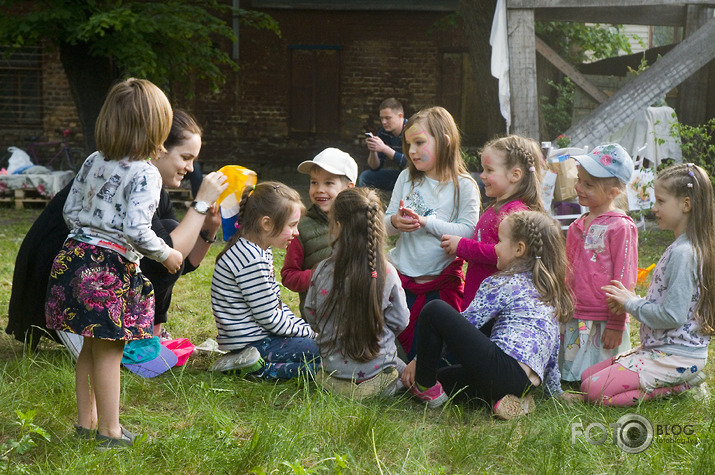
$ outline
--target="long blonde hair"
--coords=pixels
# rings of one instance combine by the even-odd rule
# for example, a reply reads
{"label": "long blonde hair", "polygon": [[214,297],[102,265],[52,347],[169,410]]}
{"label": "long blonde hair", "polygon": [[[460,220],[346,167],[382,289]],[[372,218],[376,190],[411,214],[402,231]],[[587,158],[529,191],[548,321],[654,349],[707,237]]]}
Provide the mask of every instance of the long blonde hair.
{"label": "long blonde hair", "polygon": [[335,347],[338,343],[349,358],[365,363],[376,357],[380,350],[379,341],[384,325],[382,302],[386,269],[386,263],[384,251],[386,235],[383,219],[384,215],[380,199],[375,191],[367,188],[350,188],[339,193],[329,213],[331,233],[336,234],[329,260],[334,262],[334,271],[332,287],[318,312],[319,333],[329,317],[336,328],[336,339],[327,346]]}
{"label": "long blonde hair", "polygon": [[689,198],[691,207],[685,232],[695,250],[696,258],[699,268],[699,285],[700,295],[696,310],[703,332],[707,334],[715,334],[715,238],[714,234],[715,218],[713,201],[714,197],[712,184],[704,169],[691,163],[674,165],[663,170],[657,175],[656,180],[668,193],[677,198]]}
{"label": "long blonde hair", "polygon": [[522,241],[526,246],[526,252],[507,273],[529,270],[533,272],[533,282],[541,297],[542,301],[554,307],[556,318],[562,322],[568,321],[572,316],[574,307],[572,295],[566,283],[567,260],[565,252],[565,242],[559,223],[543,213],[535,211],[519,211],[507,215],[504,219],[512,223],[511,238],[513,242]]}
{"label": "long blonde hair", "polygon": [[435,169],[439,182],[446,182],[450,181],[454,184],[455,214],[459,207],[459,177],[467,178],[476,184],[475,180],[470,175],[461,153],[461,134],[451,114],[442,107],[436,106],[421,110],[409,118],[403,129],[403,152],[408,158],[407,163],[411,182],[418,183],[424,181],[425,173],[417,169],[411,159],[409,159],[410,145],[407,141],[407,131],[415,124],[422,125],[435,140],[435,152],[436,156]]}

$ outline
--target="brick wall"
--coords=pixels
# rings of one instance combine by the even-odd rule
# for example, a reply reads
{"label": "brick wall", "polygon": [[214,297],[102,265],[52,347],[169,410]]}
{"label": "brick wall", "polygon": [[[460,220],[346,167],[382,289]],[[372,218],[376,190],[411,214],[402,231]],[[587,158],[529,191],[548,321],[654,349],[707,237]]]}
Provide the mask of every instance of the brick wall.
{"label": "brick wall", "polygon": [[[431,33],[427,32],[443,14],[429,13],[297,11],[268,11],[279,23],[282,35],[278,37],[269,32],[243,28],[240,33],[239,72],[228,72],[227,81],[219,94],[213,93],[198,80],[192,97],[188,99],[184,91],[176,90],[172,99],[173,105],[192,110],[205,130],[202,158],[212,169],[223,163],[249,163],[253,156],[281,154],[276,149],[290,149],[293,156],[283,156],[290,163],[311,153],[302,150],[333,144],[362,155],[364,151],[363,131],[377,131],[380,127],[377,107],[384,98],[394,96],[404,103],[407,116],[423,107],[437,104],[440,73],[439,51],[464,47],[460,29]],[[337,134],[319,138],[290,133],[291,45],[332,45],[339,48],[340,70],[339,126]],[[57,54],[47,49],[43,81],[44,107],[44,134],[50,138],[57,138],[55,129],[68,127],[75,131],[80,127],[68,85]],[[221,46],[230,52],[231,45],[227,43]]]}

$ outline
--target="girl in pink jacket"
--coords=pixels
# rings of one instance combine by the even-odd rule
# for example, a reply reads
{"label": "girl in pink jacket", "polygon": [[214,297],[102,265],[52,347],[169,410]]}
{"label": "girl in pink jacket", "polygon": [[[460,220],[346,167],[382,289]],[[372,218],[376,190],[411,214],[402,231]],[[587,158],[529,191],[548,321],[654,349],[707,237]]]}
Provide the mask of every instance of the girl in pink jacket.
{"label": "girl in pink jacket", "polygon": [[563,381],[580,381],[582,372],[590,366],[630,349],[628,318],[626,312],[615,314],[610,312],[602,287],[614,280],[621,282],[626,288],[633,290],[636,283],[638,261],[637,244],[638,238],[637,229],[631,218],[615,206],[614,200],[625,188],[633,173],[633,163],[627,152],[619,144],[610,144],[597,147],[587,155],[572,157],[579,162],[577,189],[579,204],[588,207],[590,211],[571,224],[568,230],[566,250],[570,266],[566,281],[573,294],[575,307],[573,319],[562,325],[562,343],[560,349],[559,362]]}

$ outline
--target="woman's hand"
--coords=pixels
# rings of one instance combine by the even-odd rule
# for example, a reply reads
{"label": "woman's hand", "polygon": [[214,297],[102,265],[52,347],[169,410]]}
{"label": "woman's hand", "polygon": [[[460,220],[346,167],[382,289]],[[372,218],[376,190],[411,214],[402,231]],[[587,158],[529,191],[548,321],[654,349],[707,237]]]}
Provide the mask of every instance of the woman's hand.
{"label": "woman's hand", "polygon": [[403,371],[401,375],[401,380],[403,384],[407,388],[411,388],[415,383],[416,364],[416,360],[412,360],[406,367]]}
{"label": "woman's hand", "polygon": [[205,217],[203,226],[202,227],[202,231],[206,231],[209,237],[215,237],[219,228],[221,225],[221,219],[220,212],[218,204],[214,203],[209,209]]}
{"label": "woman's hand", "polygon": [[194,199],[197,201],[202,201],[211,204],[215,203],[218,198],[228,186],[227,178],[223,173],[216,171],[205,175]]}

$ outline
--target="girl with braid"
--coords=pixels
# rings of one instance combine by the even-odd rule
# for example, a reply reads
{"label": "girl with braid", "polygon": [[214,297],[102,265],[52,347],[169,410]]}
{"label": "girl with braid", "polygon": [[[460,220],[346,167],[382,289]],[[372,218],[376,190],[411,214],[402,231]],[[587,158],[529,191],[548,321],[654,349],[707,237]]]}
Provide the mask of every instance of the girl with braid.
{"label": "girl with braid", "polygon": [[296,316],[280,299],[280,290],[275,278],[271,247],[285,249],[298,234],[297,226],[304,208],[298,192],[279,182],[265,182],[244,189],[239,203],[238,230],[217,257],[211,287],[211,303],[217,327],[219,348],[230,352],[216,362],[211,369],[217,371],[231,371],[271,379],[291,379],[308,364],[307,370],[312,370],[318,349],[314,339],[315,334],[308,324]]}
{"label": "girl with braid", "polygon": [[441,246],[447,253],[466,260],[468,265],[461,309],[465,309],[470,304],[483,280],[487,277],[497,272],[495,246],[498,240],[498,230],[500,222],[510,213],[522,210],[544,211],[541,195],[540,179],[542,172],[542,159],[539,144],[533,140],[516,135],[493,139],[485,145],[481,153],[481,162],[483,170],[480,177],[484,184],[486,195],[495,199],[480,217],[472,238],[463,237],[446,234],[441,238]]}
{"label": "girl with braid", "polygon": [[399,272],[410,310],[410,323],[398,338],[408,357],[414,356],[413,343],[416,338],[415,329],[418,315],[425,303],[440,298],[457,310],[461,309],[464,287],[463,260],[445,253],[440,246],[441,237],[446,234],[467,237],[472,235],[479,216],[480,204],[478,187],[468,171],[460,151],[460,133],[452,116],[443,107],[430,107],[412,116],[405,125],[403,137],[403,151],[409,158],[407,168],[398,176],[385,217],[385,225],[389,235],[399,235],[394,247],[389,253],[389,260]]}
{"label": "girl with braid", "polygon": [[384,252],[386,234],[383,221],[384,215],[379,197],[374,190],[366,188],[352,188],[339,193],[330,211],[330,233],[333,237],[331,256],[317,265],[312,277],[305,304],[305,317],[316,333],[324,370],[318,373],[318,381],[327,389],[342,394],[359,398],[385,393],[385,389],[393,391],[405,364],[397,355],[395,337],[408,325],[409,313],[398,273],[386,259]]}
{"label": "girl with braid", "polygon": [[[485,278],[469,308],[460,314],[443,302],[435,301],[426,305],[420,316],[417,358],[410,363],[402,374],[402,381],[415,397],[427,403],[428,407],[438,407],[448,399],[448,394],[493,404],[493,412],[498,418],[509,419],[531,412],[534,408],[532,387],[544,385],[547,396],[561,395],[560,374],[557,362],[559,345],[559,322],[568,318],[573,310],[573,300],[565,285],[566,265],[563,236],[559,224],[543,213],[534,211],[519,211],[508,215],[500,223],[496,248],[498,274]],[[457,364],[439,369],[443,346],[453,355]],[[494,321],[490,337],[478,329],[490,321]]]}
{"label": "girl with braid", "polygon": [[575,307],[573,317],[562,326],[562,342],[559,362],[563,381],[581,381],[581,373],[591,366],[630,349],[628,317],[625,311],[611,312],[601,287],[615,279],[631,290],[635,288],[638,265],[638,233],[634,222],[625,212],[617,208],[613,201],[622,193],[631,178],[634,166],[629,154],[618,144],[600,145],[588,154],[572,157],[579,163],[576,190],[580,205],[587,207],[589,211],[569,226],[566,243],[567,258],[570,264],[567,276],[567,284],[573,293]]}
{"label": "girl with braid", "polygon": [[597,404],[620,406],[633,406],[641,401],[683,392],[701,383],[706,378],[702,371],[707,361],[709,340],[715,331],[715,249],[713,191],[710,179],[702,168],[691,163],[672,166],[660,172],[655,181],[655,204],[653,209],[661,229],[674,231],[675,240],[664,252],[655,269],[645,298],[639,296],[616,279],[604,287],[610,308],[615,313],[626,311],[640,322],[640,346],[629,352],[610,358],[587,369],[582,376],[581,390],[585,393],[585,400]]}

